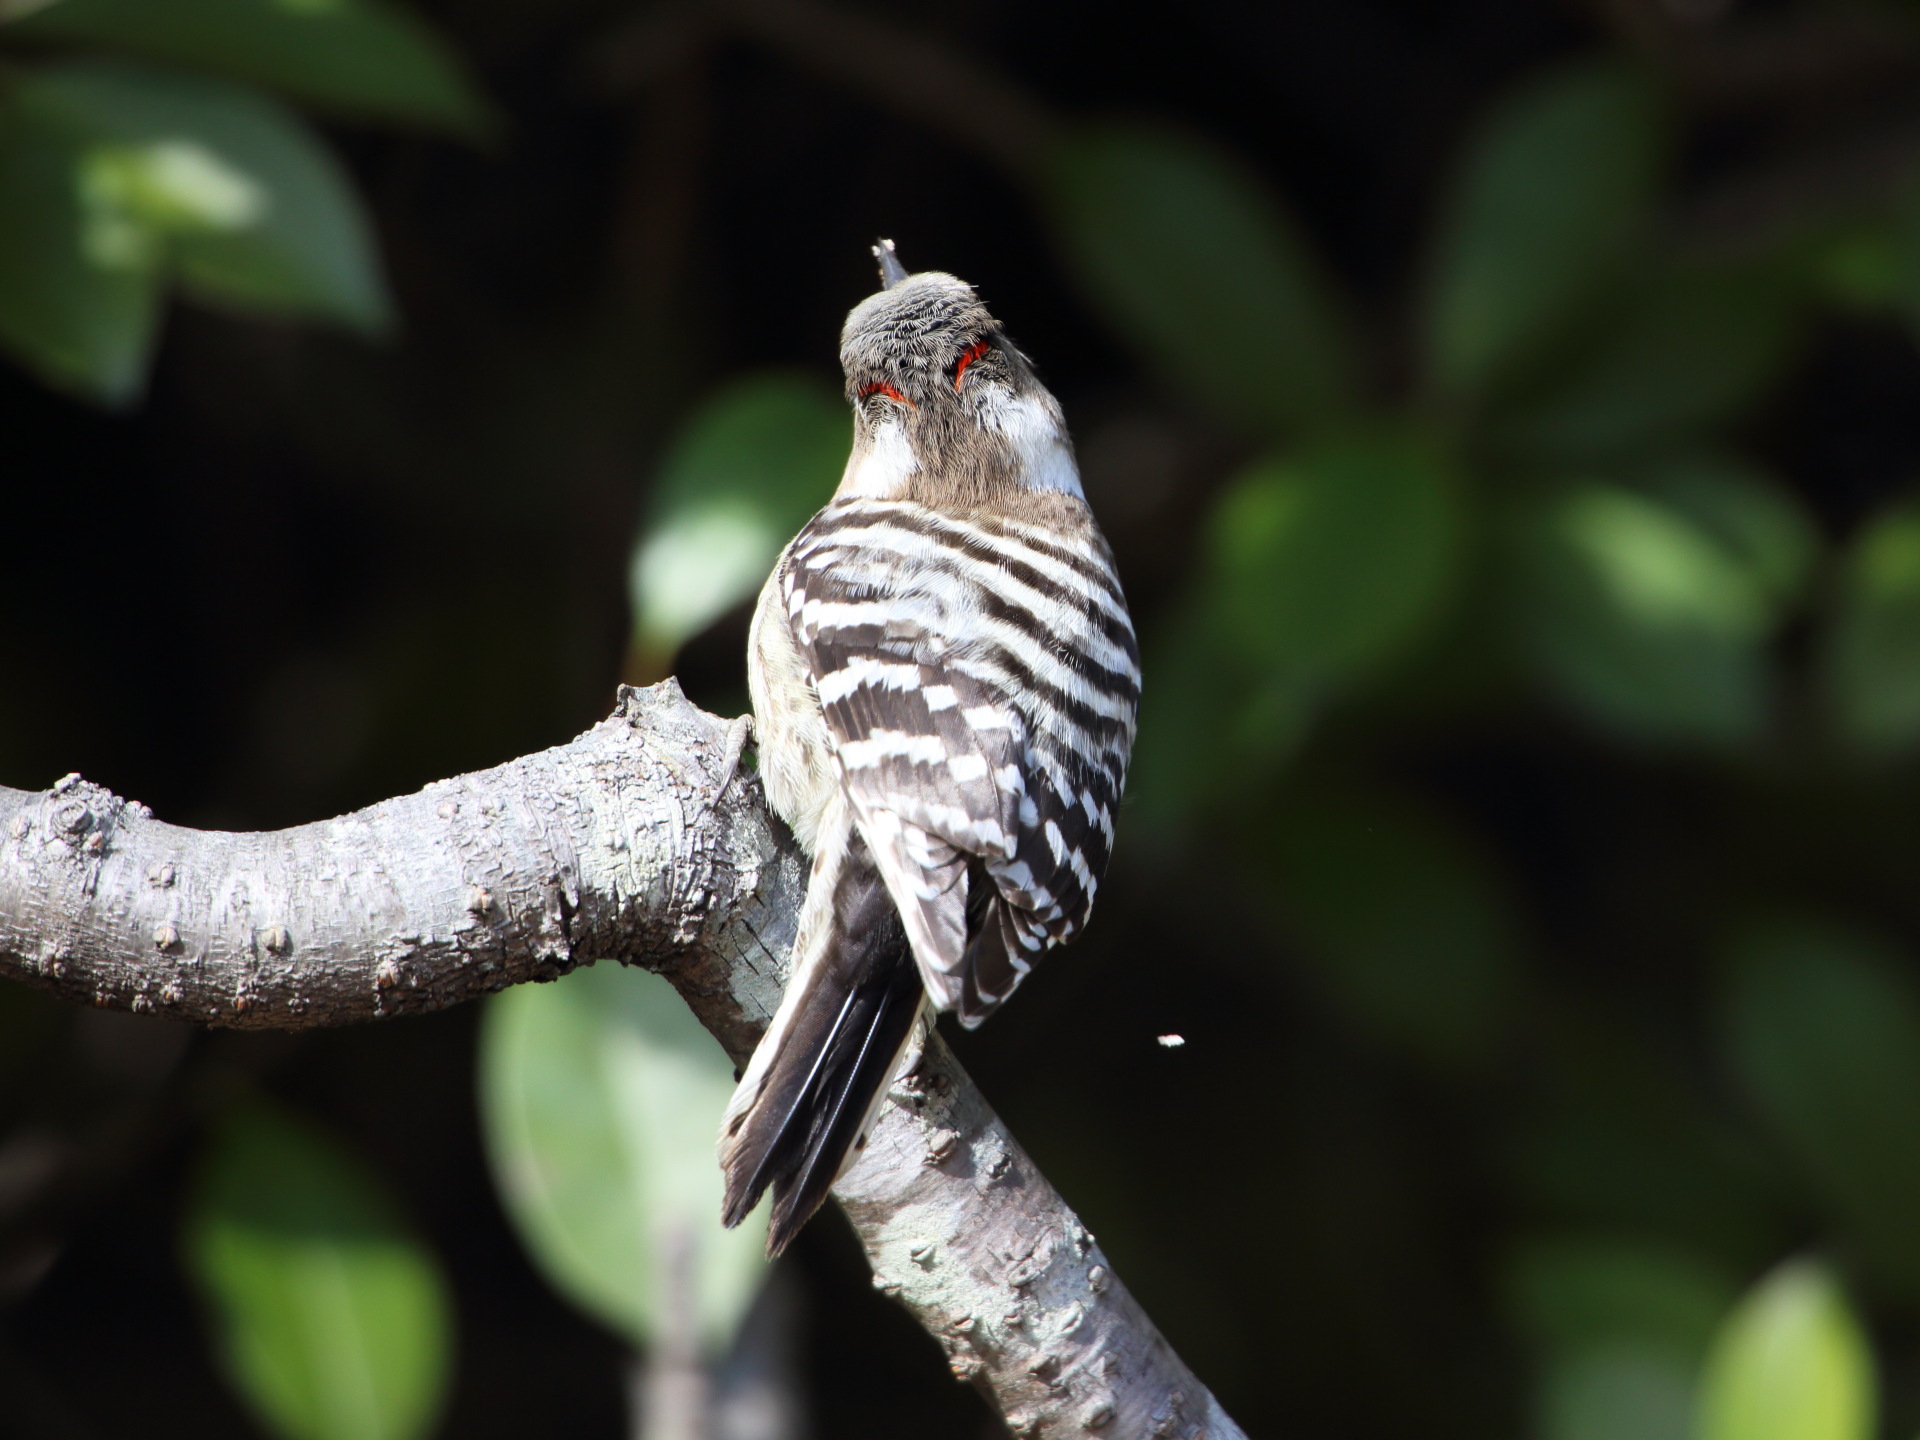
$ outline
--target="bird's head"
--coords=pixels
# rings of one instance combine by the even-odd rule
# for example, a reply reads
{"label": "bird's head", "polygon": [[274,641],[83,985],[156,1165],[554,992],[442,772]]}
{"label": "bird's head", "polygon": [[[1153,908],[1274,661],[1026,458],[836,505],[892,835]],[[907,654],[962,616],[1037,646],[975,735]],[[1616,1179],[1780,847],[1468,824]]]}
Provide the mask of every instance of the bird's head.
{"label": "bird's head", "polygon": [[856,423],[854,450],[839,494],[912,499],[936,505],[989,504],[1002,489],[1062,490],[1079,496],[1081,489],[1060,407],[969,285],[943,272],[906,273],[889,241],[876,246],[884,287],[852,309],[842,332],[841,359]]}

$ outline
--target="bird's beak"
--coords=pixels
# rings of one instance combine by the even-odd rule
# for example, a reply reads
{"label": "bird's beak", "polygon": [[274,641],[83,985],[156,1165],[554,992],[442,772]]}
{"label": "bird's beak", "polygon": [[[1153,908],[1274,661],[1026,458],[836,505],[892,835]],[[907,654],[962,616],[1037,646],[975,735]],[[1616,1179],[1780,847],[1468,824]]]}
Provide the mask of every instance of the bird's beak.
{"label": "bird's beak", "polygon": [[882,238],[873,248],[872,252],[878,261],[883,289],[889,289],[908,278],[908,273],[896,256],[894,241]]}

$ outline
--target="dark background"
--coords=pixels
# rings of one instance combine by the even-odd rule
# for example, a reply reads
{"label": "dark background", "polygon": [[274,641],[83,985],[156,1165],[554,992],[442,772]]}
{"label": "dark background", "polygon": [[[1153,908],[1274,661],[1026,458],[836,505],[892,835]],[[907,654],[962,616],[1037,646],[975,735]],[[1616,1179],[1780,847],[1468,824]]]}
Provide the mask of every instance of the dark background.
{"label": "dark background", "polygon": [[[109,415],[0,366],[0,781],[35,789],[74,769],[178,823],[249,830],[309,821],[565,740],[608,713],[627,649],[626,560],[656,463],[678,417],[727,376],[776,363],[831,376],[840,319],[871,287],[873,237],[976,284],[1063,400],[1143,631],[1164,638],[1209,498],[1257,448],[1162,388],[1080,298],[1025,189],[965,136],[761,42],[677,30],[670,12],[570,0],[449,0],[423,7],[466,56],[509,124],[493,148],[341,127],[332,132],[372,204],[403,327],[383,348],[311,328],[175,308],[144,406]],[[1694,1245],[1742,1283],[1804,1245],[1848,1259],[1851,1242],[1730,1097],[1711,1034],[1713,959],[1733,909],[1802,901],[1908,940],[1920,937],[1910,770],[1748,765],[1619,745],[1504,680],[1485,702],[1449,710],[1382,692],[1330,717],[1283,775],[1260,775],[1168,849],[1122,829],[1116,873],[1088,939],[1041,971],[1002,1018],[958,1043],[969,1066],[1173,1342],[1251,1434],[1487,1436],[1530,1432],[1537,1363],[1500,1280],[1512,1243],[1544,1226],[1579,1224]],[[1693,17],[1684,5],[1322,0],[1173,7],[983,1],[959,7],[857,7],[962,56],[1060,114],[1166,116],[1232,147],[1285,197],[1359,313],[1371,385],[1389,401],[1409,390],[1414,305],[1440,200],[1474,124],[1512,85],[1563,59],[1617,52],[1664,78],[1682,117],[1675,215],[1755,184],[1792,188],[1909,132],[1917,50],[1853,39],[1854,11],[1777,2]],[[472,1098],[475,1011],[303,1037],[177,1036],[155,1023],[61,1012],[9,991],[7,1112],[72,1165],[22,1212],[5,1203],[40,1151],[0,1148],[5,1310],[0,1322],[0,1431],[41,1437],[250,1433],[212,1368],[175,1257],[178,1193],[209,1092],[242,1073],[350,1138],[396,1188],[454,1277],[462,1343],[449,1436],[614,1435],[624,1427],[619,1345],[550,1294],[526,1261],[487,1183]],[[1268,859],[1270,817],[1354,776],[1443,809],[1512,895],[1525,981],[1512,1019],[1483,1063],[1438,1069],[1345,1019],[1269,921],[1283,887]],[[1786,480],[1834,544],[1911,482],[1920,447],[1920,358],[1897,317],[1829,314],[1810,325],[1778,383],[1733,433]],[[980,1437],[994,1424],[902,1313],[874,1294],[844,1223],[827,1214],[795,1246],[815,1434]],[[1588,1012],[1673,1074],[1735,1158],[1701,1160],[1689,1129],[1670,1171],[1623,1172],[1605,1142],[1612,1070],[1577,1059]],[[743,705],[743,616],[690,645],[679,670],[693,698],[730,713]],[[1914,1311],[1857,1263],[1900,1415],[1911,1429]],[[1558,1144],[1630,1194],[1596,1200],[1605,1178],[1554,1186],[1528,1158]],[[1732,98],[1699,56],[1736,54],[1753,71]],[[1791,628],[1778,642],[1789,663],[1812,642]],[[172,1085],[184,1045],[198,1079]]]}

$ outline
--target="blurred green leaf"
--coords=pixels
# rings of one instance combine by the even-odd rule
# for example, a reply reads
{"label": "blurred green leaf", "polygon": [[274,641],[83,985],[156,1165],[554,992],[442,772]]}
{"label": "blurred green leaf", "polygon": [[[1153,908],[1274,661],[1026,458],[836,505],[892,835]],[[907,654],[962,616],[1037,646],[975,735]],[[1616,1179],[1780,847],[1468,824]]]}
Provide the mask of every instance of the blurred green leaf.
{"label": "blurred green leaf", "polygon": [[1258,671],[1321,687],[1354,680],[1381,666],[1436,620],[1458,570],[1465,518],[1457,481],[1433,450],[1389,435],[1331,441],[1292,459],[1260,462],[1231,483],[1217,500],[1208,523],[1203,573],[1210,623],[1227,646]]}
{"label": "blurred green leaf", "polygon": [[1677,452],[1636,467],[1633,473],[1637,487],[1680,512],[1732,557],[1770,608],[1776,624],[1782,609],[1800,599],[1818,556],[1819,540],[1815,524],[1797,499],[1772,476],[1743,460],[1711,452]]}
{"label": "blurred green leaf", "polygon": [[1513,604],[1525,646],[1544,678],[1578,709],[1603,726],[1642,741],[1740,745],[1756,740],[1767,722],[1769,702],[1766,644],[1802,583],[1815,544],[1811,527],[1782,489],[1748,467],[1703,457],[1685,457],[1643,471],[1636,485],[1589,483],[1568,486],[1523,511],[1514,533],[1517,567]]}
{"label": "blurred green leaf", "polygon": [[1755,927],[1735,945],[1721,1001],[1726,1058],[1752,1101],[1790,1154],[1810,1186],[1865,1244],[1890,1280],[1909,1294],[1920,1294],[1920,999],[1903,958],[1868,938],[1832,927],[1781,921]]}
{"label": "blurred green leaf", "polygon": [[1268,435],[1325,426],[1351,407],[1356,389],[1349,331],[1331,282],[1268,186],[1235,157],[1199,137],[1147,125],[1105,125],[1074,128],[1051,156],[1044,201],[1068,272],[1117,331],[1204,407]]}
{"label": "blurred green leaf", "polygon": [[87,144],[67,127],[0,100],[0,280],[0,343],[52,385],[118,406],[132,400],[143,383],[158,326],[160,283],[151,265],[86,246],[81,184],[87,160]]}
{"label": "blurred green leaf", "polygon": [[339,1146],[279,1110],[254,1102],[237,1107],[212,1137],[183,1227],[186,1262],[212,1313],[220,1355],[239,1390],[270,1430],[291,1440],[407,1440],[430,1432],[447,1393],[452,1353],[452,1313],[444,1282],[432,1256],[410,1233],[377,1180]]}
{"label": "blurred green leaf", "polygon": [[116,63],[79,62],[31,71],[13,86],[9,99],[20,114],[72,137],[83,148],[72,182],[78,193],[80,227],[74,241],[95,268],[170,275],[201,298],[259,311],[336,320],[368,333],[388,324],[387,299],[359,203],[341,168],[304,124],[273,101],[234,86]]}
{"label": "blurred green leaf", "polygon": [[720,1227],[721,1179],[714,1156],[720,1118],[734,1085],[732,1066],[666,980],[643,971],[607,964],[573,973],[556,984],[513,988],[489,1001],[481,1043],[480,1079],[487,1143],[500,1192],[528,1248],[555,1287],[637,1345],[645,1345],[669,1303],[667,1274],[681,1256],[690,1260],[691,1296],[703,1338],[713,1350],[724,1349],[764,1277],[765,1209],[736,1231]]}
{"label": "blurred green leaf", "polygon": [[1289,759],[1309,732],[1318,697],[1302,686],[1275,677],[1263,686],[1242,655],[1232,653],[1212,628],[1211,612],[1197,595],[1189,595],[1146,637],[1144,670],[1154,677],[1145,690],[1126,797],[1131,842],[1156,847],[1165,855],[1185,841],[1184,827],[1197,808],[1213,800],[1243,796],[1250,770],[1268,774]]}
{"label": "blurred green leaf", "polygon": [[1822,1266],[1804,1260],[1781,1265],[1754,1288],[1729,1318],[1716,1341],[1703,1378],[1697,1433],[1700,1440],[1870,1440],[1876,1428],[1877,1397],[1873,1360],[1860,1325],[1834,1277]]}
{"label": "blurred green leaf", "polygon": [[1730,1278],[1683,1251],[1621,1239],[1563,1237],[1525,1242],[1510,1256],[1505,1276],[1509,1304],[1525,1333],[1543,1353],[1540,1429],[1545,1440],[1692,1440],[1696,1372],[1715,1328],[1735,1296]]}
{"label": "blurred green leaf", "polygon": [[1909,501],[1872,519],[1848,547],[1838,578],[1835,605],[1826,636],[1823,675],[1826,699],[1837,732],[1844,740],[1869,753],[1905,749],[1920,741],[1920,506]]}
{"label": "blurred green leaf", "polygon": [[375,0],[106,0],[59,0],[31,11],[8,29],[11,36],[105,45],[263,85],[341,112],[477,134],[491,128],[488,108],[439,38],[410,11]]}
{"label": "blurred green leaf", "polygon": [[1295,798],[1276,810],[1271,855],[1282,906],[1282,924],[1323,990],[1352,1021],[1378,1038],[1432,1062],[1455,1065],[1486,1060],[1512,1007],[1522,941],[1513,898],[1499,873],[1468,839],[1437,820],[1405,809],[1379,805],[1316,803]]}
{"label": "blurred green leaf", "polygon": [[809,376],[770,371],[737,380],[705,402],[672,443],[653,490],[651,512],[633,551],[629,576],[638,647],[650,680],[666,673],[679,646],[759,590],[782,546],[832,494],[850,454],[851,420],[839,393]]}
{"label": "blurred green leaf", "polygon": [[1692,1369],[1663,1350],[1627,1343],[1614,1343],[1579,1349],[1549,1360],[1542,1388],[1540,1427],[1541,1440],[1691,1440],[1695,1398]]}
{"label": "blurred green leaf", "polygon": [[1474,145],[1440,232],[1428,327],[1429,367],[1435,382],[1449,394],[1476,395],[1514,373],[1593,300],[1647,222],[1667,146],[1663,113],[1646,79],[1611,62],[1578,65],[1533,82],[1498,109]]}
{"label": "blurred green leaf", "polygon": [[1635,452],[1672,437],[1694,433],[1729,420],[1751,406],[1778,377],[1795,348],[1802,291],[1785,269],[1769,265],[1693,265],[1665,268],[1632,289],[1592,342],[1502,425],[1503,439],[1532,456],[1578,458]]}
{"label": "blurred green leaf", "polygon": [[1614,1237],[1565,1235],[1524,1240],[1510,1253],[1502,1275],[1509,1306],[1525,1334],[1544,1351],[1566,1353],[1618,1344],[1657,1350],[1691,1368],[1703,1358],[1713,1334],[1737,1294],[1733,1280],[1721,1268],[1677,1247]]}
{"label": "blurred green leaf", "polygon": [[1197,588],[1148,642],[1148,668],[1157,678],[1146,689],[1129,798],[1159,823],[1170,823],[1227,784],[1244,783],[1249,763],[1269,771],[1289,757],[1326,701],[1378,672],[1444,616],[1466,544],[1466,512],[1456,478],[1431,448],[1390,434],[1325,441],[1298,457],[1260,461],[1231,482],[1216,502],[1206,525]]}

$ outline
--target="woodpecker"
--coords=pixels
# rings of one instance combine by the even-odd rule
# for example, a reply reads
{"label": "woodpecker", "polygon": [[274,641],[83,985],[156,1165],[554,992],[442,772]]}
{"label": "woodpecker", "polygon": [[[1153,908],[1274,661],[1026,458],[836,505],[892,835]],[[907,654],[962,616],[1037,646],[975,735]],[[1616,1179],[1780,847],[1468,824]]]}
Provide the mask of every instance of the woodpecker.
{"label": "woodpecker", "polygon": [[1087,506],[1061,408],[970,287],[947,273],[906,273],[888,240],[875,247],[883,287],[849,313],[839,350],[855,424],[851,456],[835,496],[783,550],[759,598],[749,635],[749,679],[764,790],[812,862],[787,990],[723,1117],[724,1223],[736,1226],[772,1186],[769,1255],[780,1254],[860,1148],[894,1077],[912,1064],[935,1013],[953,1010],[972,1029],[1005,1001],[1044,951],[1073,938],[1085,924],[1107,864],[1135,733],[1141,679],[1137,642],[1109,548]]}

